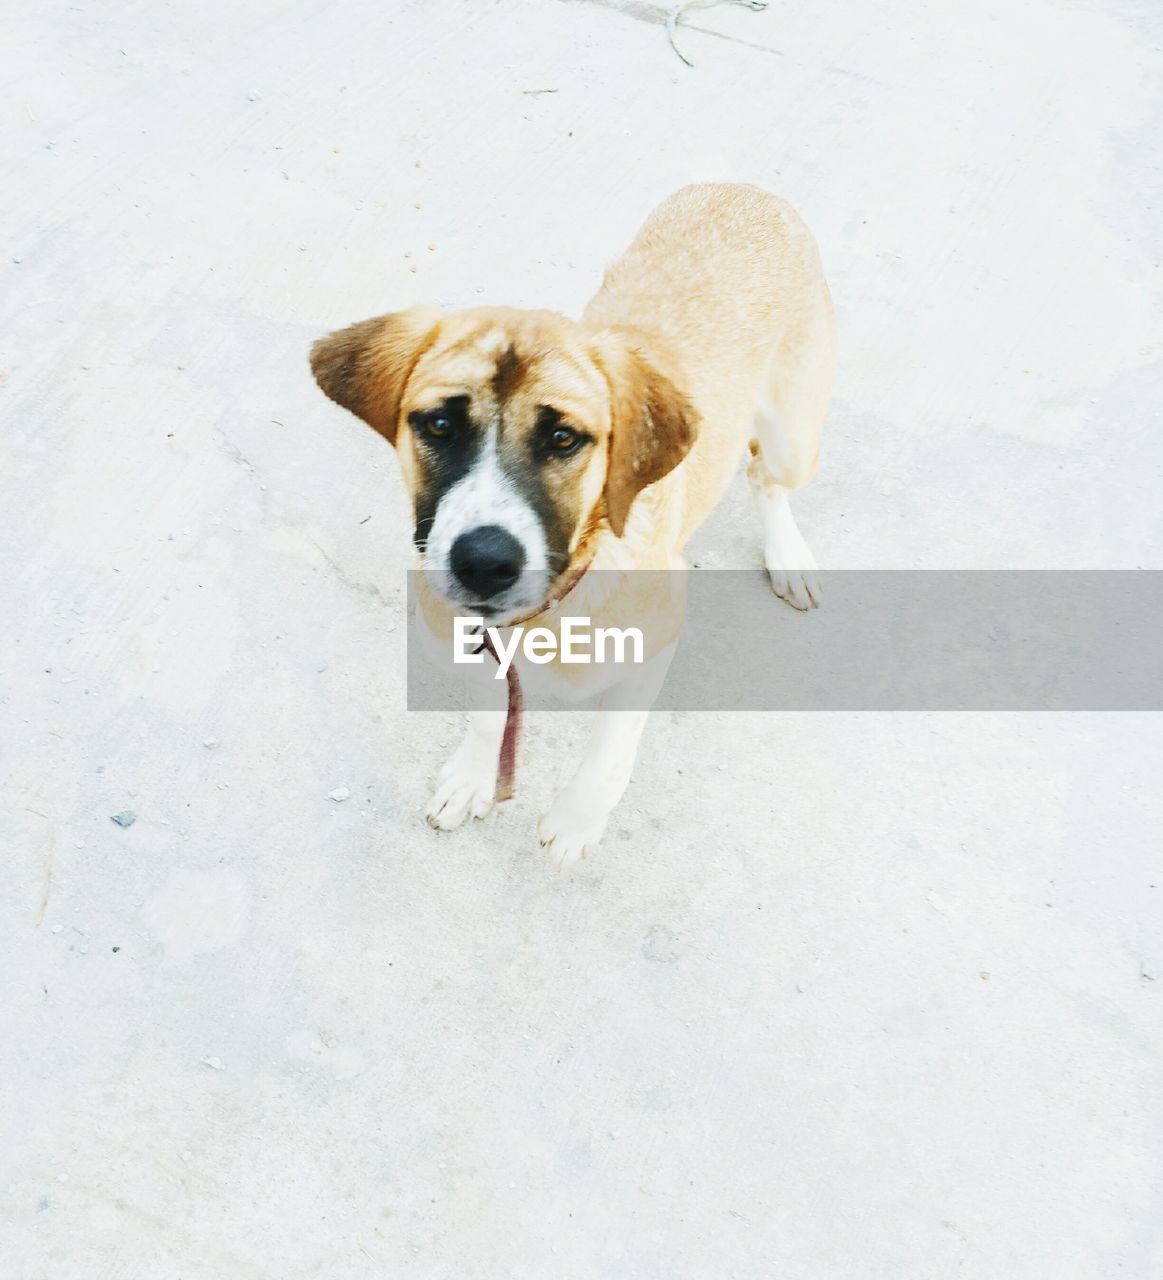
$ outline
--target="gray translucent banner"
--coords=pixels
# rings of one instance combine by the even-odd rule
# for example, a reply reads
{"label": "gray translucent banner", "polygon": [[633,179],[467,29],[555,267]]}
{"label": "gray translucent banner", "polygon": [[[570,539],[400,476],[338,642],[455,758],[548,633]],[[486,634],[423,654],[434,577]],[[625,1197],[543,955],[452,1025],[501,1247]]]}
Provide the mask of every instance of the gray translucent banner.
{"label": "gray translucent banner", "polygon": [[[658,600],[685,601],[685,618],[668,676],[653,706],[675,710],[1029,710],[1158,711],[1163,709],[1163,571],[836,571],[821,573],[822,606],[802,614],[773,596],[762,571],[691,570],[681,574],[631,573],[608,576],[622,606],[618,623],[640,626],[647,655],[665,644],[682,604],[659,610]],[[418,711],[490,704],[505,686],[490,655],[473,669],[453,662],[452,643],[435,639],[416,604],[422,574],[409,574],[408,707]],[[594,704],[595,698],[562,697],[551,666],[538,667],[517,659],[526,706],[535,709],[574,709]],[[647,705],[652,698],[634,693],[638,671],[629,663],[588,667],[585,678],[623,685],[621,706]],[[556,635],[561,614],[586,618],[579,588],[549,618]],[[588,592],[601,586],[592,570],[583,583]],[[589,623],[610,626],[611,619],[598,610]]]}

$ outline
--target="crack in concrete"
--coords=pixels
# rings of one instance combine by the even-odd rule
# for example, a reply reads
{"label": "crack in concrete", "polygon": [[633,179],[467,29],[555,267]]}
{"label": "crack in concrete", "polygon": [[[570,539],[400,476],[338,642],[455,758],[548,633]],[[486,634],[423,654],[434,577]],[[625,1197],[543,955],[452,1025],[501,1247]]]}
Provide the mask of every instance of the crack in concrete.
{"label": "crack in concrete", "polygon": [[[559,0],[563,3],[587,4],[606,9],[650,25],[666,27],[672,10],[639,0]],[[770,55],[783,58],[788,56],[786,51],[684,21],[681,30],[707,35],[723,41]],[[830,65],[823,68],[827,72],[852,78],[865,83],[887,87],[887,82],[841,66]]]}
{"label": "crack in concrete", "polygon": [[[604,8],[650,25],[666,27],[671,15],[672,10],[638,0],[562,0],[566,3],[585,3]],[[776,56],[785,56],[783,51],[754,42],[687,22],[683,22],[681,29],[711,36],[724,41]]]}
{"label": "crack in concrete", "polygon": [[371,597],[386,610],[391,611],[396,607],[376,584],[359,579],[352,578],[344,567],[317,541],[304,533],[307,541],[315,548],[330,567],[341,584],[357,594]]}
{"label": "crack in concrete", "polygon": [[219,437],[225,452],[236,462],[250,470],[252,474],[257,474],[257,467],[227,435],[221,427],[213,429]]}

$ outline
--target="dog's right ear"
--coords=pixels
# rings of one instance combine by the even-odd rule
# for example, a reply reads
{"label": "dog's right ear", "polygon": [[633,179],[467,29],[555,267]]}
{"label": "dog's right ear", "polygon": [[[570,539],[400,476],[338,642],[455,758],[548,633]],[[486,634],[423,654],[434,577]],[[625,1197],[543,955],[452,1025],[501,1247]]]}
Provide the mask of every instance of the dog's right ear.
{"label": "dog's right ear", "polygon": [[665,372],[659,353],[646,354],[635,334],[613,329],[604,334],[602,346],[594,352],[611,388],[612,429],[608,453],[605,498],[607,520],[616,536],[622,537],[632,504],[643,489],[664,477],[687,456],[697,435],[698,415],[689,399]]}
{"label": "dog's right ear", "polygon": [[441,314],[437,307],[417,306],[410,309],[365,320],[321,338],[312,347],[310,361],[315,380],[328,397],[362,419],[394,445],[401,400],[407,379],[419,358],[431,343]]}

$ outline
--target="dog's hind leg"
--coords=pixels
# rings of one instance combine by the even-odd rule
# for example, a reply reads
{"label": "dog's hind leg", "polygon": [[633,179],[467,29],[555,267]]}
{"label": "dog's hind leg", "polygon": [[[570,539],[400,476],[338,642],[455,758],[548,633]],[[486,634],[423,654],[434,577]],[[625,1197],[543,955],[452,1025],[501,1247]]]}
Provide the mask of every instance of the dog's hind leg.
{"label": "dog's hind leg", "polygon": [[806,610],[820,604],[820,590],[816,562],[796,524],[789,504],[789,492],[808,483],[816,471],[823,425],[830,401],[835,367],[835,333],[830,297],[821,279],[821,291],[814,306],[790,327],[772,361],[769,378],[755,416],[755,436],[749,446],[751,455],[747,472],[763,523],[765,564],[774,593],[797,609]]}
{"label": "dog's hind leg", "polygon": [[795,608],[806,611],[820,604],[821,593],[815,558],[799,530],[790,508],[789,488],[775,480],[767,464],[761,434],[750,442],[751,459],[746,470],[763,524],[765,566],[773,592]]}

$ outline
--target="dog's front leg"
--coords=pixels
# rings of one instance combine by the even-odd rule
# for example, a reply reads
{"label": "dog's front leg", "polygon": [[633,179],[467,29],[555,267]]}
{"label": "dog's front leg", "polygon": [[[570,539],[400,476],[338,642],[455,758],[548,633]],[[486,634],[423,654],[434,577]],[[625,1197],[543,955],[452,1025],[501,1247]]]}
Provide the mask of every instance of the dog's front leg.
{"label": "dog's front leg", "polygon": [[569,867],[596,847],[604,832],[609,815],[626,790],[635,762],[639,741],[652,705],[663,683],[674,652],[673,642],[632,676],[611,687],[601,698],[590,739],[579,767],[539,822],[538,833],[555,869]]}
{"label": "dog's front leg", "polygon": [[507,712],[507,686],[504,679],[496,679],[497,665],[491,658],[481,666],[472,668],[470,698],[474,708],[468,712],[468,727],[462,742],[441,770],[433,796],[426,813],[428,823],[436,829],[451,830],[462,824],[466,817],[483,818],[493,807],[501,747]]}

